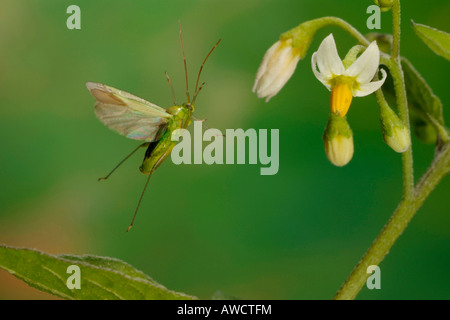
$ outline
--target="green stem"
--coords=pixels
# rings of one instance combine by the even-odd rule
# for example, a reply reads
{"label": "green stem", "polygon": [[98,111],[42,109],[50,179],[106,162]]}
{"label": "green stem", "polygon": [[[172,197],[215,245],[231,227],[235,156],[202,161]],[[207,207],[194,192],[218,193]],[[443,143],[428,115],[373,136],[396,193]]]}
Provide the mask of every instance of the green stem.
{"label": "green stem", "polygon": [[[381,53],[380,62],[388,67],[393,79],[396,96],[396,100],[399,116],[402,121],[410,132],[409,112],[403,71],[401,65],[401,61],[400,57],[394,58],[383,53]],[[406,152],[402,153],[403,196],[408,198],[413,196],[414,180],[412,146]],[[378,104],[383,104],[384,96],[382,100],[378,99],[378,92],[377,94]],[[400,40],[398,38],[394,43]]]}
{"label": "green stem", "polygon": [[[354,299],[363,286],[368,276],[367,271],[367,267],[371,265],[379,265],[396,241],[406,228],[412,218],[428,196],[444,175],[448,173],[450,164],[450,144],[446,143],[436,154],[433,163],[414,189],[412,146],[402,154],[403,192],[403,196],[401,201],[391,218],[375,240],[337,293],[334,299]],[[393,20],[393,43],[391,56],[388,62],[384,55],[382,59],[389,68],[393,77],[397,106],[400,118],[406,126],[410,129],[409,120],[409,114],[404,77],[401,65],[400,54],[400,0],[395,0],[392,10]],[[380,89],[376,94],[382,108],[385,102],[387,104]]]}
{"label": "green stem", "polygon": [[360,44],[365,46],[367,47],[370,43],[361,33],[350,24],[344,20],[336,17],[323,17],[321,19],[324,25],[334,25],[344,30],[357,40]]}
{"label": "green stem", "polygon": [[426,199],[439,182],[450,170],[450,143],[447,143],[438,153],[430,167],[421,179],[414,190],[414,197],[410,199],[403,199],[398,206],[391,218],[368,250],[342,286],[339,290],[334,299],[339,300],[345,300],[354,299],[362,288],[368,278],[367,269],[370,265],[379,265],[396,241],[406,228],[409,222]]}
{"label": "green stem", "polygon": [[[400,118],[410,131],[409,113],[407,99],[406,90],[404,82],[404,77],[401,65],[400,59],[396,58],[397,59],[392,58],[390,71],[393,78],[394,85],[396,96],[398,112]],[[414,182],[413,164],[412,145],[408,150],[402,153],[402,162],[403,184],[403,198],[409,199],[413,196]]]}
{"label": "green stem", "polygon": [[[392,7],[393,31],[393,42],[391,58],[391,66],[390,70],[392,75],[397,99],[397,105],[400,118],[409,130],[410,128],[409,113],[407,99],[403,70],[402,69],[400,55],[400,23],[401,17],[400,0],[395,0]],[[412,145],[406,152],[402,153],[403,188],[403,198],[407,199],[411,199],[413,196],[414,183],[413,164]]]}
{"label": "green stem", "polygon": [[393,59],[397,59],[400,55],[400,16],[401,18],[400,9],[400,0],[396,0],[393,4],[392,10],[393,24],[393,39],[392,54],[391,54]]}
{"label": "green stem", "polygon": [[296,27],[282,34],[279,39],[293,38],[294,40],[293,47],[300,49],[300,55],[303,59],[317,31],[326,26],[333,25],[341,28],[347,32],[353,37],[362,45],[366,47],[370,44],[368,40],[356,29],[346,21],[336,17],[324,17],[316,19],[310,20],[302,23]]}

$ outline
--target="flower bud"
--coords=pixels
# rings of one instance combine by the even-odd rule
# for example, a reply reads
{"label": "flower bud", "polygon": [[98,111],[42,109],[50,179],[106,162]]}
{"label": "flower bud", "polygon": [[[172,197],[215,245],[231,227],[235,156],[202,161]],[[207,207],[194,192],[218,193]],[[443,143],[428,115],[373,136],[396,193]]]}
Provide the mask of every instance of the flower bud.
{"label": "flower bud", "polygon": [[294,72],[298,62],[300,59],[299,49],[292,47],[293,39],[291,38],[286,38],[276,42],[275,44],[270,47],[264,56],[261,64],[258,70],[252,91],[256,93],[259,98],[266,98],[267,103],[271,98],[277,94],[290,78]]}
{"label": "flower bud", "polygon": [[384,12],[389,11],[392,7],[394,3],[395,0],[374,0],[375,4],[379,6],[381,11]]}
{"label": "flower bud", "polygon": [[347,122],[346,117],[340,117],[332,113],[331,113],[329,118],[328,123],[323,136],[324,144],[325,151],[326,155],[330,162],[337,166],[341,167],[346,165],[352,158],[354,150],[353,139],[353,134],[351,129]]}
{"label": "flower bud", "polygon": [[266,98],[266,102],[270,100],[273,96],[277,94],[290,78],[295,70],[299,60],[305,57],[317,30],[329,24],[328,18],[320,18],[305,22],[289,30],[281,35],[279,40],[267,51],[258,70],[252,92],[256,92],[259,98]]}
{"label": "flower bud", "polygon": [[411,146],[410,134],[409,130],[406,125],[402,122],[392,109],[387,106],[380,106],[380,117],[384,141],[395,151],[401,153],[405,152]]}
{"label": "flower bud", "polygon": [[384,139],[387,144],[395,151],[401,153],[405,152],[410,146],[411,143],[410,138],[409,130],[404,125],[401,127],[397,126],[393,127],[391,136],[387,135],[384,136]]}

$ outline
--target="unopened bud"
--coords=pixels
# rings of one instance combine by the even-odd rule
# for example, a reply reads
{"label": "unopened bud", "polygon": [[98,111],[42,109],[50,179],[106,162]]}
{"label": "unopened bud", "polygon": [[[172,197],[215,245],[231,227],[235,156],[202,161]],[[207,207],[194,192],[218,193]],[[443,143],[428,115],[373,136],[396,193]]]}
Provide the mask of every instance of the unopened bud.
{"label": "unopened bud", "polygon": [[293,42],[292,38],[286,38],[278,41],[269,48],[264,56],[261,64],[258,70],[252,91],[256,93],[259,98],[266,98],[266,102],[278,93],[290,78],[294,72],[298,62],[300,59],[299,50],[293,47]]}
{"label": "unopened bud", "polygon": [[389,11],[392,7],[394,3],[395,0],[374,0],[375,4],[379,6],[381,11],[384,12]]}
{"label": "unopened bud", "polygon": [[354,150],[353,139],[353,134],[351,129],[346,120],[346,117],[341,117],[334,115],[336,114],[331,113],[328,122],[327,126],[323,135],[324,145],[326,155],[330,162],[337,166],[341,167],[346,165],[352,158]]}
{"label": "unopened bud", "polygon": [[402,122],[392,109],[387,106],[380,106],[380,117],[383,135],[384,141],[395,151],[401,153],[405,152],[411,146],[410,134],[409,130],[406,125]]}
{"label": "unopened bud", "polygon": [[391,136],[387,135],[384,136],[385,142],[395,151],[401,153],[405,152],[409,148],[411,143],[410,138],[409,130],[404,125],[401,127],[397,127],[397,126],[392,129],[392,134]]}

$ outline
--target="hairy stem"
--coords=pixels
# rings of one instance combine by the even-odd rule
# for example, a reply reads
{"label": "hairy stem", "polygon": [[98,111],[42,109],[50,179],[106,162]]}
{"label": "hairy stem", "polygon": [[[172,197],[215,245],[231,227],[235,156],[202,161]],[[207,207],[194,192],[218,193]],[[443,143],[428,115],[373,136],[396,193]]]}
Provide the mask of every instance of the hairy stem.
{"label": "hairy stem", "polygon": [[363,257],[334,297],[337,300],[345,300],[354,299],[362,288],[368,278],[367,269],[370,265],[379,265],[396,241],[406,228],[412,218],[428,196],[440,181],[450,170],[450,143],[447,143],[438,153],[430,167],[418,183],[414,190],[414,197],[411,199],[403,199],[386,225],[367,251]]}
{"label": "hairy stem", "polygon": [[[402,200],[388,222],[374,241],[363,257],[339,290],[334,299],[354,299],[360,291],[368,277],[367,268],[371,265],[379,265],[390,250],[398,238],[403,232],[417,211],[442,178],[450,171],[450,143],[448,142],[436,151],[435,157],[430,167],[415,187],[414,184],[412,146],[402,154],[403,192]],[[395,0],[393,7],[393,43],[391,56],[388,60],[383,54],[381,59],[389,68],[393,78],[399,117],[409,129],[409,113],[403,72],[402,70],[400,56],[400,0]],[[379,89],[376,94],[380,107],[387,104],[381,91]]]}
{"label": "hairy stem", "polygon": [[370,43],[361,33],[350,24],[344,20],[336,17],[324,17],[320,19],[322,20],[324,25],[334,25],[344,30],[357,40],[361,45],[368,46]]}
{"label": "hairy stem", "polygon": [[[410,131],[410,126],[408,105],[403,72],[401,67],[401,63],[399,58],[392,58],[390,69],[391,74],[393,78],[394,85],[396,96],[398,112],[400,118]],[[403,197],[407,199],[411,199],[413,195],[414,182],[413,159],[412,150],[412,146],[402,154],[402,162],[403,184]]]}
{"label": "hairy stem", "polygon": [[392,53],[392,57],[393,59],[397,59],[400,55],[400,30],[401,30],[400,26],[401,20],[400,22],[401,17],[400,10],[400,0],[395,0],[392,8],[393,26],[393,38]]}
{"label": "hairy stem", "polygon": [[[408,129],[410,129],[409,112],[403,71],[402,69],[400,55],[400,21],[401,19],[400,0],[395,0],[392,8],[393,26],[393,43],[392,47],[390,71],[393,78],[399,116]],[[411,199],[413,195],[414,184],[413,165],[412,145],[407,151],[402,154],[403,187],[403,198]]]}

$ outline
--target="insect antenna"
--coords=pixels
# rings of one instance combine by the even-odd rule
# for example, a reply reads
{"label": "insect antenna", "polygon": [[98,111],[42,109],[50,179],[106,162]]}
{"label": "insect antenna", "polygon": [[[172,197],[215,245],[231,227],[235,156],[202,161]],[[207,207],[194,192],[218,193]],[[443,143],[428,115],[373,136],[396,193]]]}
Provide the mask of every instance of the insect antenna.
{"label": "insect antenna", "polygon": [[174,90],[169,76],[167,72],[165,72],[165,74],[167,81],[168,81],[171,92],[172,97],[174,105],[177,105],[176,101],[175,96]]}
{"label": "insect antenna", "polygon": [[180,38],[182,50],[184,64],[185,72],[186,90],[186,94],[188,102],[189,104],[190,102],[189,90],[188,83],[188,76],[186,59],[183,42],[181,27],[181,21],[179,21],[179,28]]}
{"label": "insect antenna", "polygon": [[[201,73],[205,63],[211,54],[217,46],[218,46],[222,39],[219,39],[218,41],[210,51],[204,60],[199,70],[198,77],[197,75],[196,85],[194,93],[194,96],[197,96],[200,89],[197,91],[198,86]],[[203,86],[203,85],[204,84],[200,85]]]}
{"label": "insect antenna", "polygon": [[129,226],[126,231],[127,233],[132,228],[138,211],[142,200],[145,192],[149,183],[149,181],[151,177],[154,170],[153,169],[150,173],[143,190],[139,199],[139,201],[134,213],[132,220]]}
{"label": "insect antenna", "polygon": [[204,86],[205,84],[206,86],[206,82],[203,82],[200,86],[197,92],[197,89],[196,92],[192,100],[192,103],[190,104],[194,104],[194,103],[199,93]]}

